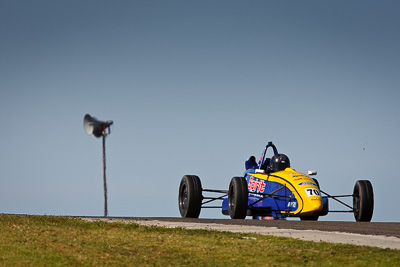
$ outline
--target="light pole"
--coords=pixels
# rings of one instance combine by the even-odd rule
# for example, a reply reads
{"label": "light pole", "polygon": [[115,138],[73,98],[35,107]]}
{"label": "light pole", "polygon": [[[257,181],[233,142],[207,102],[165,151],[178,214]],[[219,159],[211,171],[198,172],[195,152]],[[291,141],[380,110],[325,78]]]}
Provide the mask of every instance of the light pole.
{"label": "light pole", "polygon": [[[108,121],[100,121],[88,114],[87,113],[84,117],[84,122],[83,120],[84,128],[85,132],[89,135],[93,134],[96,138],[102,137],[103,159],[103,175],[104,197],[104,217],[108,216],[107,194],[106,173],[106,162],[105,143],[105,139],[107,135],[111,134],[110,133],[110,127],[113,123],[114,122],[110,120]],[[106,133],[107,128],[108,130],[108,134]]]}

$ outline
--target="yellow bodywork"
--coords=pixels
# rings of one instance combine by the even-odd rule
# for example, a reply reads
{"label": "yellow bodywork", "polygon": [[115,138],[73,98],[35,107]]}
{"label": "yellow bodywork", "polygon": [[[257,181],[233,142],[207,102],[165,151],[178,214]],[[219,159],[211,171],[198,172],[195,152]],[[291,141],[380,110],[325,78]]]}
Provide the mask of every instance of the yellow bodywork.
{"label": "yellow bodywork", "polygon": [[323,207],[322,200],[319,189],[316,185],[313,179],[307,175],[296,171],[290,168],[287,168],[284,170],[268,174],[262,173],[252,173],[251,176],[260,179],[270,182],[276,182],[286,186],[294,195],[298,203],[297,205],[297,209],[293,211],[285,211],[292,216],[305,216],[310,215],[317,214],[322,211]]}

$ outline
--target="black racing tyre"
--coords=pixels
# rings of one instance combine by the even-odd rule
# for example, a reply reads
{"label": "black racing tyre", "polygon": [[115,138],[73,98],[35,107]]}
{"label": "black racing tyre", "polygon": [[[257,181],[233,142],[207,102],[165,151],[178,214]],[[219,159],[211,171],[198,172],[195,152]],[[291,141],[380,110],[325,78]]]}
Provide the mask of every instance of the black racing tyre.
{"label": "black racing tyre", "polygon": [[179,206],[179,210],[182,217],[186,218],[198,218],[200,214],[203,196],[202,195],[202,189],[201,182],[198,176],[192,175],[185,175],[181,180],[179,188],[178,202]]}
{"label": "black racing tyre", "polygon": [[372,218],[374,206],[374,197],[372,185],[370,181],[366,180],[358,180],[354,186],[353,197],[353,205],[354,215],[357,222],[370,222]]}
{"label": "black racing tyre", "polygon": [[316,216],[302,216],[300,217],[301,221],[318,221],[319,217],[318,215]]}
{"label": "black racing tyre", "polygon": [[228,206],[229,214],[232,219],[245,219],[247,214],[248,204],[248,188],[246,179],[243,177],[233,177],[230,182],[228,194]]}

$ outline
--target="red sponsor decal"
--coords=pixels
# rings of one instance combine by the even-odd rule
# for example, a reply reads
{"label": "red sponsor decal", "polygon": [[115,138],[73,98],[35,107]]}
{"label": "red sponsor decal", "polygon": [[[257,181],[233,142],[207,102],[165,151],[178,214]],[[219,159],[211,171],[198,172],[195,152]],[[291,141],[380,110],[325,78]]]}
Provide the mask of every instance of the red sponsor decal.
{"label": "red sponsor decal", "polygon": [[248,183],[248,187],[249,191],[254,192],[258,192],[263,193],[265,189],[265,185],[264,180],[260,179],[260,180],[251,176],[249,181]]}

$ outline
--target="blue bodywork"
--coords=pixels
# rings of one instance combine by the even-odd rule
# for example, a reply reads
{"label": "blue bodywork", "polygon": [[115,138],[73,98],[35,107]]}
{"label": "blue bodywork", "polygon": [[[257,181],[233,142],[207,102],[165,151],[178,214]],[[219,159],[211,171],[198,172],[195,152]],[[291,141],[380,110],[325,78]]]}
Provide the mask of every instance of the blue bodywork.
{"label": "blue bodywork", "polygon": [[[294,194],[286,187],[282,188],[282,184],[275,182],[270,182],[260,179],[255,178],[250,175],[247,175],[246,178],[249,188],[248,205],[249,206],[248,215],[253,217],[258,216],[270,216],[276,218],[282,218],[288,216],[286,212],[296,210],[297,206],[297,201],[295,197],[290,197]],[[222,210],[223,214],[228,214],[228,198],[224,198],[222,205]],[[265,197],[265,195],[257,194],[258,193],[270,194],[273,192],[274,197]]]}

